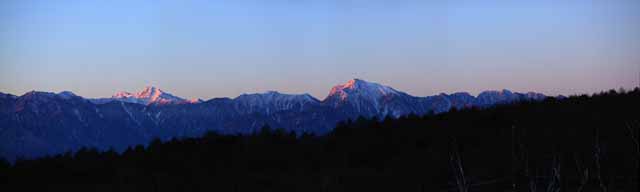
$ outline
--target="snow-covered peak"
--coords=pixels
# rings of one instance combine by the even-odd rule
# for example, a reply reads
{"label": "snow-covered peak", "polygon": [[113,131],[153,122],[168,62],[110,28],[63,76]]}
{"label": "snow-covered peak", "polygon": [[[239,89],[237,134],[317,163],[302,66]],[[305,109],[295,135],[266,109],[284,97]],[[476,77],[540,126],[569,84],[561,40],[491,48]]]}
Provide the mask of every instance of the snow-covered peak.
{"label": "snow-covered peak", "polygon": [[478,96],[478,98],[507,98],[516,96],[514,94],[514,93],[506,89],[504,89],[499,91],[497,90],[489,90],[481,92]]}
{"label": "snow-covered peak", "polygon": [[271,102],[283,101],[296,102],[317,102],[318,100],[308,94],[286,94],[275,91],[268,91],[263,93],[243,94],[235,98],[234,100],[239,101],[250,101]]}
{"label": "snow-covered peak", "polygon": [[379,99],[379,98],[391,95],[396,95],[402,93],[392,88],[376,83],[372,82],[368,82],[357,78],[351,80],[344,84],[338,85],[333,87],[328,95],[327,99],[332,98],[338,98],[341,100],[345,100],[350,96],[370,98],[371,99]]}
{"label": "snow-covered peak", "polygon": [[475,104],[478,106],[487,106],[497,104],[501,104],[514,102],[520,99],[519,96],[510,91],[506,89],[504,89],[500,91],[494,90],[484,91],[479,94],[476,99]]}
{"label": "snow-covered peak", "polygon": [[389,115],[396,117],[404,114],[413,113],[420,114],[424,110],[420,106],[419,99],[403,92],[398,91],[388,86],[382,85],[377,83],[365,81],[360,79],[353,79],[343,84],[334,86],[327,97],[323,102],[334,108],[339,108],[345,112],[345,113],[355,115],[351,117],[357,117],[358,115],[367,116],[376,116],[383,117]]}
{"label": "snow-covered peak", "polygon": [[186,100],[182,98],[173,95],[165,92],[160,89],[153,86],[146,86],[144,89],[136,93],[124,92],[118,92],[113,95],[111,99],[127,102],[143,104],[147,105],[150,104],[170,104],[191,103],[196,103],[201,100]]}
{"label": "snow-covered peak", "polygon": [[200,103],[205,102],[203,100],[198,98],[193,98],[195,99],[191,99],[187,100],[187,103]]}
{"label": "snow-covered peak", "polygon": [[244,111],[242,112],[251,113],[258,112],[268,114],[279,111],[288,110],[302,110],[308,107],[313,106],[319,104],[319,101],[315,98],[308,94],[286,94],[280,93],[276,91],[268,91],[264,93],[243,94],[235,98],[234,101],[237,109]]}
{"label": "snow-covered peak", "polygon": [[122,91],[120,92],[118,92],[113,95],[112,98],[122,98],[133,97],[133,94],[128,92]]}
{"label": "snow-covered peak", "polygon": [[136,94],[136,97],[141,98],[157,98],[161,96],[167,93],[165,93],[161,90],[155,87],[151,86],[146,86],[144,89]]}

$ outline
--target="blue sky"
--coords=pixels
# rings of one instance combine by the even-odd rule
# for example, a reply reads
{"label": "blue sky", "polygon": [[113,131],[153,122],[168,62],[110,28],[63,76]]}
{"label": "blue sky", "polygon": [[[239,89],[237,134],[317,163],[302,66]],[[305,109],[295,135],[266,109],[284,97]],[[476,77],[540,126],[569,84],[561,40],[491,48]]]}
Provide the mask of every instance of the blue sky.
{"label": "blue sky", "polygon": [[535,91],[553,95],[597,92],[603,90],[638,85],[640,76],[640,2],[631,0],[591,1],[544,1],[512,3],[451,1],[331,0],[255,1],[241,0],[199,1],[34,1],[0,0],[0,91],[19,95],[31,90],[54,91],[69,90],[86,97],[106,97],[117,91],[137,91],[148,85],[153,85],[179,96],[190,98],[234,97],[240,94],[276,90],[287,93],[310,93],[322,100],[332,86],[356,78],[382,83],[418,96],[464,91],[476,94],[482,90],[506,88],[517,91]]}

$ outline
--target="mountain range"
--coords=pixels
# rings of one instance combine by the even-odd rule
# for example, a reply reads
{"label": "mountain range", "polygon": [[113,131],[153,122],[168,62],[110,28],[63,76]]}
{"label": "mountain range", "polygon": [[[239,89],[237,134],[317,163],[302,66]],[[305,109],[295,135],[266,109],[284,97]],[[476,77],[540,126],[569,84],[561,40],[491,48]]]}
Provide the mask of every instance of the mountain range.
{"label": "mountain range", "polygon": [[157,88],[149,86],[137,93],[119,92],[108,98],[84,98],[68,91],[55,93],[32,91],[19,96],[4,93],[0,93],[0,156],[10,160],[18,158],[31,158],[77,150],[82,147],[91,147],[121,151],[134,145],[149,143],[154,138],[165,140],[178,137],[189,137],[198,136],[208,131],[216,131],[223,134],[242,134],[256,132],[265,125],[299,133],[305,132],[323,134],[331,130],[337,122],[360,117],[398,117],[411,114],[422,115],[430,113],[442,113],[454,108],[486,107],[526,100],[541,100],[547,97],[539,93],[518,93],[507,90],[482,92],[476,97],[464,92],[423,97],[413,96],[384,85],[353,78],[345,84],[334,86],[326,98],[319,100],[308,94],[287,94],[271,91],[265,93],[243,94],[235,98],[216,98],[204,101],[198,99],[188,100],[165,92]]}
{"label": "mountain range", "polygon": [[[143,90],[139,92],[134,94],[127,92],[122,91],[115,94],[110,98],[104,98],[88,99],[92,102],[96,104],[102,104],[107,103],[113,101],[118,101],[148,105],[152,104],[156,105],[171,104],[176,104],[197,103],[202,101],[198,99],[187,100],[162,91],[162,90],[152,86],[146,86]],[[66,93],[71,95],[75,95],[67,91],[61,93]]]}

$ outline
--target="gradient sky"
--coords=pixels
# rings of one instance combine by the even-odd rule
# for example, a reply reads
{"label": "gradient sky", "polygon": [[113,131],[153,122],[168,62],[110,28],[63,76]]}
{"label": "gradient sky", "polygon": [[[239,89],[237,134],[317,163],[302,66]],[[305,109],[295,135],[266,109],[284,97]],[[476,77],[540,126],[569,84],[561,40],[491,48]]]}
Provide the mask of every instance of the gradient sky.
{"label": "gradient sky", "polygon": [[87,97],[107,97],[118,91],[136,92],[147,85],[153,85],[176,95],[188,98],[234,97],[240,94],[276,90],[286,93],[309,93],[323,100],[332,86],[357,78],[382,83],[417,96],[466,91],[475,94],[482,90],[507,88],[516,91],[535,91],[553,95],[598,92],[602,90],[635,87],[640,79],[640,0],[542,1],[514,3],[451,1],[361,0],[288,0],[154,1],[111,0],[107,1],[52,1],[2,0],[0,4],[0,91],[20,95],[31,90],[58,92],[66,89]]}

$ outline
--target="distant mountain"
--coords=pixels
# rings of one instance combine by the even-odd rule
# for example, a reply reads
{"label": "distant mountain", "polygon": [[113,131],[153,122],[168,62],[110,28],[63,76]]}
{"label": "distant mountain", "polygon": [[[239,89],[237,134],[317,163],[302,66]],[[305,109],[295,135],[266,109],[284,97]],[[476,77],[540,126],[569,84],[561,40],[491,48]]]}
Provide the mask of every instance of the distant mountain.
{"label": "distant mountain", "polygon": [[168,139],[178,137],[198,136],[208,131],[217,131],[224,134],[249,133],[257,131],[264,125],[296,132],[311,132],[319,134],[327,133],[340,121],[360,117],[398,117],[411,114],[421,115],[429,113],[440,113],[448,111],[453,108],[484,107],[525,100],[539,100],[547,97],[538,93],[515,93],[507,90],[482,92],[476,98],[467,93],[442,94],[424,97],[416,97],[384,85],[358,79],[354,79],[333,87],[326,98],[321,101],[307,94],[287,94],[271,91],[264,93],[244,94],[232,99],[228,98],[217,98],[205,101],[197,100],[188,100],[172,95],[154,87],[147,87],[137,93],[118,92],[110,98],[86,99],[68,91],[53,93],[32,91],[20,96],[0,93],[0,156],[13,160],[18,157],[30,158],[72,150],[87,146],[103,149],[113,148],[117,150],[123,150],[132,145],[148,143],[153,138]]}
{"label": "distant mountain", "polygon": [[153,104],[158,105],[170,104],[174,104],[197,103],[202,101],[198,99],[187,100],[162,91],[162,90],[152,86],[147,86],[141,91],[137,93],[122,92],[118,92],[110,98],[105,98],[91,99],[91,101],[97,104],[102,104],[113,101],[119,101],[149,105]]}
{"label": "distant mountain", "polygon": [[385,116],[390,115],[396,117],[412,113],[419,114],[425,113],[428,109],[421,105],[420,99],[418,98],[396,90],[390,87],[358,79],[354,79],[349,81],[345,84],[334,86],[327,97],[323,102],[337,110],[345,112],[351,117],[364,116],[368,117],[377,116]]}
{"label": "distant mountain", "polygon": [[320,105],[320,101],[308,94],[301,94],[297,95],[291,94],[283,94],[276,91],[270,91],[265,93],[247,94],[243,94],[234,99],[235,107],[238,110],[244,113],[259,113],[267,115],[283,111],[294,111],[301,112],[315,106]]}

